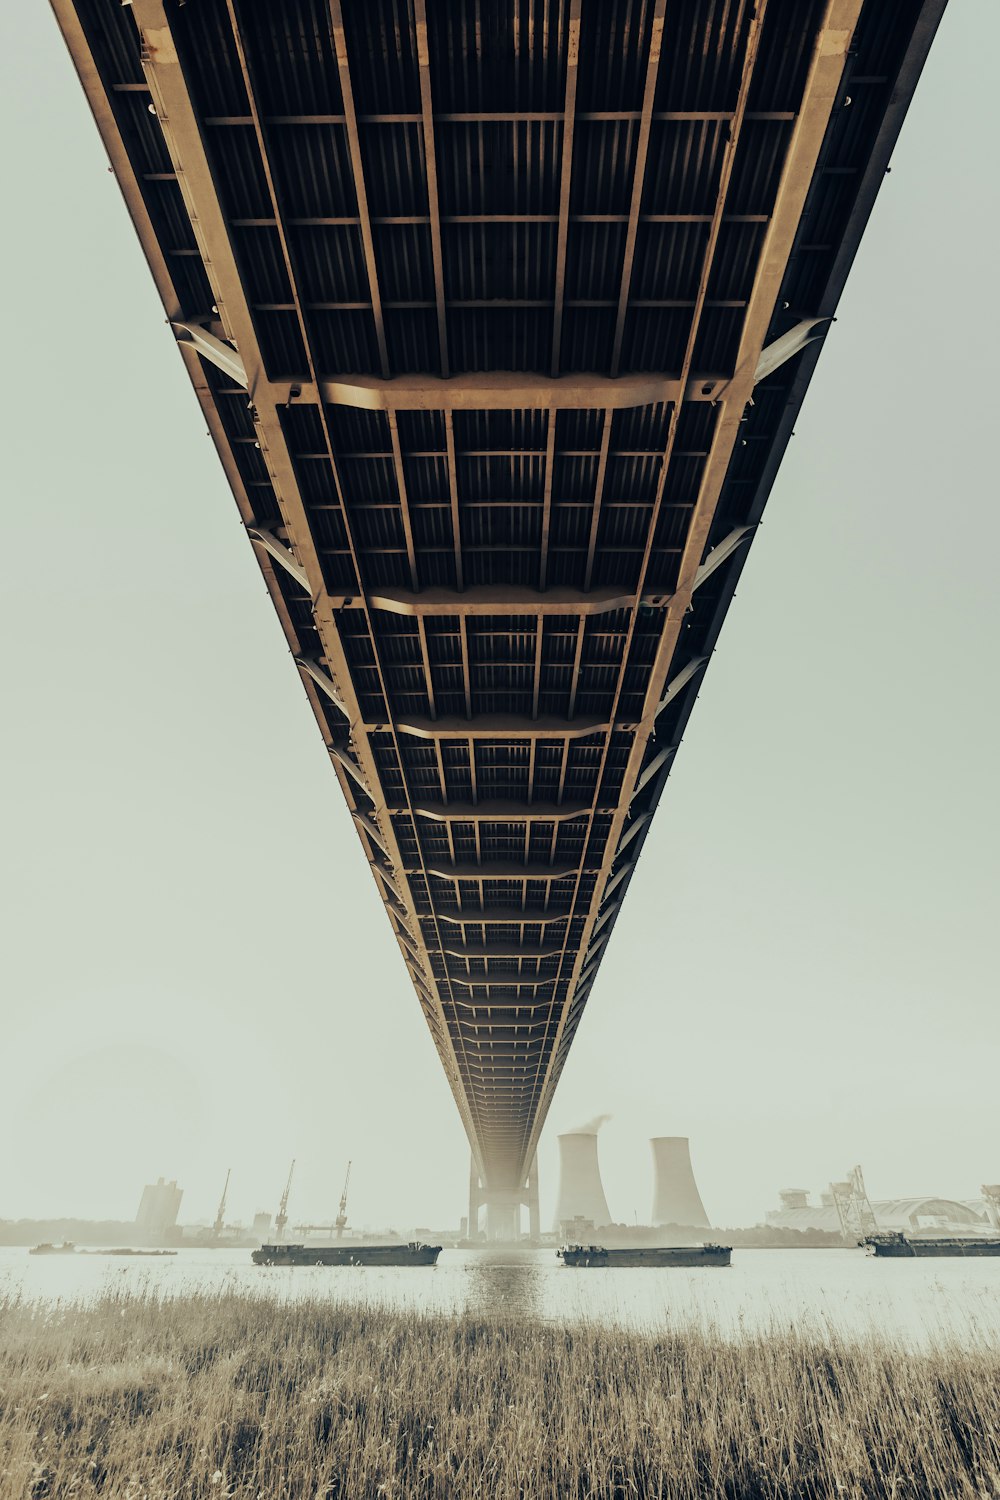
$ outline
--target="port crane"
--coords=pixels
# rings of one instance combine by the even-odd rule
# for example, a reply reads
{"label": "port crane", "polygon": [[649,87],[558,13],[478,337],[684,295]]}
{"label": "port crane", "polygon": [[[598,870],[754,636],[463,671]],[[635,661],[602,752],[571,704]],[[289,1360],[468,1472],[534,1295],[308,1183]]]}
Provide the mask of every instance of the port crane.
{"label": "port crane", "polygon": [[338,1213],[335,1220],[335,1224],[337,1239],[341,1238],[347,1223],[346,1209],[348,1188],[352,1164],[349,1159],[343,1188],[339,1203]]}
{"label": "port crane", "polygon": [[224,1226],[224,1216],[231,1173],[231,1167],[227,1171],[224,1187],[213,1228],[213,1233],[215,1238],[221,1237]]}
{"label": "port crane", "polygon": [[288,1220],[287,1210],[290,1190],[295,1163],[293,1158],[285,1187],[281,1198],[278,1212],[275,1219],[276,1237],[277,1243],[282,1240]]}
{"label": "port crane", "polygon": [[316,1232],[324,1231],[332,1237],[340,1239],[347,1224],[346,1205],[352,1162],[349,1161],[336,1217],[333,1224],[301,1224],[294,1226],[295,1232],[305,1235]]}

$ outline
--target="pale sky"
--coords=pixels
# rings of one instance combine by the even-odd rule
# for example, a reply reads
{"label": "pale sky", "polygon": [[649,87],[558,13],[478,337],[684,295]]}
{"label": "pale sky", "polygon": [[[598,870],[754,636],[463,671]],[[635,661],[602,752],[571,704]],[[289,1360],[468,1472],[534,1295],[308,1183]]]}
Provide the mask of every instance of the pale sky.
{"label": "pale sky", "polygon": [[[0,148],[5,196],[3,418],[2,953],[5,1021],[0,1069],[0,1217],[51,1213],[133,1217],[143,1182],[163,1173],[184,1186],[183,1219],[211,1218],[229,1165],[233,1216],[276,1205],[292,1155],[298,1159],[292,1218],[331,1214],[350,1157],[354,1224],[451,1225],[465,1212],[469,1152],[450,1094],[292,662],[75,75],[48,9],[39,1],[0,16]],[[687,1134],[706,1207],[718,1226],[759,1220],[784,1185],[819,1189],[859,1160],[873,1196],[930,1192],[966,1197],[1000,1176],[997,1118],[997,560],[1000,550],[995,451],[997,152],[994,66],[1000,47],[1000,8],[986,0],[953,0],[931,55],[612,942],[564,1073],[539,1155],[544,1216],[555,1206],[555,1134],[605,1110],[601,1165],[613,1215],[642,1222],[650,1210],[649,1135]]]}

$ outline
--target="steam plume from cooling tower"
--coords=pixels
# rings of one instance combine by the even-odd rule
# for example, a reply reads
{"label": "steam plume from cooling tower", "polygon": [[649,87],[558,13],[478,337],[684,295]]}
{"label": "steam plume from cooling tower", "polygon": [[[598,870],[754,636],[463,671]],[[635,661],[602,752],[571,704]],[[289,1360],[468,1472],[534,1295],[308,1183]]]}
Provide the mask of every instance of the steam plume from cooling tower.
{"label": "steam plume from cooling tower", "polygon": [[597,1129],[606,1117],[599,1117],[598,1126],[558,1136],[560,1171],[558,1199],[554,1227],[558,1233],[563,1223],[579,1217],[589,1221],[597,1228],[612,1223],[600,1175],[597,1148]]}
{"label": "steam plume from cooling tower", "polygon": [[596,1135],[604,1125],[612,1119],[612,1115],[606,1113],[597,1115],[573,1130],[571,1134],[581,1135],[592,1134]]}

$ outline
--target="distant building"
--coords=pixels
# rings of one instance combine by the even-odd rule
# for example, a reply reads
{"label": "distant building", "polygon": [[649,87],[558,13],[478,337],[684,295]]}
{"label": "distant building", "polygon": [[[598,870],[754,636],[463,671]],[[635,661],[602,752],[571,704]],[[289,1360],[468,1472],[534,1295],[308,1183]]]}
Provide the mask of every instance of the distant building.
{"label": "distant building", "polygon": [[135,1221],[136,1226],[152,1237],[162,1235],[176,1225],[183,1193],[174,1179],[167,1183],[161,1176],[155,1184],[145,1185]]}
{"label": "distant building", "polygon": [[[958,1232],[965,1234],[988,1231],[989,1222],[983,1205],[928,1196],[873,1201],[872,1206],[879,1229],[909,1234]],[[839,1232],[841,1227],[837,1211],[830,1193],[824,1192],[819,1204],[811,1204],[806,1189],[787,1189],[779,1193],[780,1208],[765,1212],[765,1223],[776,1228]]]}
{"label": "distant building", "polygon": [[252,1234],[255,1239],[259,1238],[262,1243],[266,1241],[271,1232],[272,1221],[271,1216],[267,1211],[258,1211],[254,1216],[252,1226]]}

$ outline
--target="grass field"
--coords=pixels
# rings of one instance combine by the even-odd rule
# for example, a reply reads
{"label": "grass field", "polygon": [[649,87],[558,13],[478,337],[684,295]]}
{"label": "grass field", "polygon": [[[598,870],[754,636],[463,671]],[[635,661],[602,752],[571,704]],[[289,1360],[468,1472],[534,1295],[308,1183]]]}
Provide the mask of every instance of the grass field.
{"label": "grass field", "polygon": [[942,1347],[916,1356],[879,1342],[848,1342],[808,1333],[725,1343],[707,1330],[656,1336],[602,1328],[432,1317],[318,1301],[278,1304],[247,1296],[192,1296],[176,1301],[110,1298],[91,1306],[0,1304],[0,1497],[109,1497],[113,1500],[238,1496],[275,1500],[358,1500],[362,1497],[671,1497],[900,1497],[1000,1496],[1000,1352]]}

